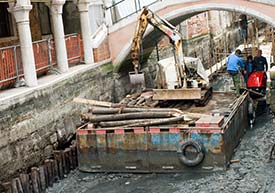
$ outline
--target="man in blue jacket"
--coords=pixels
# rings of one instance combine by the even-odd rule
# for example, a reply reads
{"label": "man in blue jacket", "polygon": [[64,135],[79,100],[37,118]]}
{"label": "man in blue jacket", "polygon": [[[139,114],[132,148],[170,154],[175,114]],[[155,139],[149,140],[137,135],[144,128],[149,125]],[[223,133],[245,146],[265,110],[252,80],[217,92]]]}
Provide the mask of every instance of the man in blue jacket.
{"label": "man in blue jacket", "polygon": [[241,54],[241,50],[237,49],[235,52],[235,54],[231,54],[228,58],[227,63],[227,69],[228,73],[232,76],[232,81],[233,79],[234,86],[236,90],[236,96],[239,97],[240,95],[240,70],[241,72],[244,68],[244,65],[243,60],[240,56]]}

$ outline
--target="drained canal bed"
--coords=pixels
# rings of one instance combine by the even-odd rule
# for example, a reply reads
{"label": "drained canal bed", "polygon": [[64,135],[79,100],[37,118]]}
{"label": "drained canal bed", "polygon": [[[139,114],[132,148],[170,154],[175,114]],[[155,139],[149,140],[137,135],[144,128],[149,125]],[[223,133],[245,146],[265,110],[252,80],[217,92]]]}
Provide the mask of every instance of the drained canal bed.
{"label": "drained canal bed", "polygon": [[99,193],[103,192],[108,193],[153,193],[161,193],[202,192],[208,193],[211,192],[247,193],[258,192],[274,193],[275,189],[275,162],[269,162],[269,155],[271,146],[275,143],[275,126],[273,120],[273,116],[268,113],[264,113],[258,117],[253,130],[248,130],[237,149],[233,158],[241,161],[238,163],[231,164],[229,169],[225,171],[216,171],[209,167],[209,172],[199,173],[192,173],[160,174],[99,174],[83,173],[76,170],[70,173],[68,177],[47,190],[48,193]]}

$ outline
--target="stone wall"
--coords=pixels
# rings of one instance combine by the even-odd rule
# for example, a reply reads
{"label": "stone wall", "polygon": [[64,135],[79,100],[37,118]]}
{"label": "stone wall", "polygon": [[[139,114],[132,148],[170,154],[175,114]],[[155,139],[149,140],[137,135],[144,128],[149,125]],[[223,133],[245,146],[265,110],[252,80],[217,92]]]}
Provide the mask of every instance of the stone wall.
{"label": "stone wall", "polygon": [[20,170],[23,170],[31,166],[38,164],[47,158],[52,155],[52,150],[56,148],[73,134],[77,125],[81,124],[80,115],[81,111],[88,111],[84,107],[73,103],[72,99],[77,96],[99,100],[112,101],[116,101],[122,98],[125,94],[129,92],[128,77],[117,74],[113,74],[112,69],[112,65],[107,64],[100,67],[84,70],[71,76],[66,79],[59,81],[48,86],[39,88],[22,96],[17,97],[3,101],[0,107],[0,180],[10,177]]}

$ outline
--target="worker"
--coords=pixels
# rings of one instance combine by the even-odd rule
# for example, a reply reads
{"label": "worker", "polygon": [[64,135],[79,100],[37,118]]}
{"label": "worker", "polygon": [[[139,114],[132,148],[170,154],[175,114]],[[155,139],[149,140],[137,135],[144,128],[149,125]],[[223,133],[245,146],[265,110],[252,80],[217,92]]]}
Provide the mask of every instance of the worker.
{"label": "worker", "polygon": [[268,66],[266,58],[262,56],[262,50],[259,49],[257,52],[257,56],[254,57],[254,62],[253,71],[264,71],[266,72],[268,70]]}
{"label": "worker", "polygon": [[247,57],[247,60],[245,64],[245,69],[244,74],[245,82],[247,83],[249,75],[252,73],[254,64],[253,57],[254,56],[250,55]]}
{"label": "worker", "polygon": [[247,42],[248,36],[248,25],[247,16],[243,14],[240,16],[240,24],[242,36],[245,41],[246,42]]}
{"label": "worker", "polygon": [[240,57],[241,53],[241,50],[237,49],[234,54],[232,54],[228,57],[227,64],[227,70],[228,72],[231,76],[234,84],[236,95],[238,98],[240,95],[240,72],[243,71],[244,67],[243,59]]}

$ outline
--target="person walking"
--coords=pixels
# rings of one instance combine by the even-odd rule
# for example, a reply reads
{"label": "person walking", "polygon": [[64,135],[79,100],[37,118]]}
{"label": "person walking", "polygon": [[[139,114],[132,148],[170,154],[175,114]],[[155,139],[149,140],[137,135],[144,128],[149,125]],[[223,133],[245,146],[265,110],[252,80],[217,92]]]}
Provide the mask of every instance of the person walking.
{"label": "person walking", "polygon": [[240,21],[241,33],[243,38],[245,42],[246,45],[248,38],[248,23],[247,16],[243,14],[240,16]]}
{"label": "person walking", "polygon": [[227,64],[227,70],[228,72],[231,76],[234,84],[236,96],[239,97],[240,95],[240,71],[243,71],[244,67],[243,59],[240,57],[241,53],[241,50],[237,49],[234,54],[232,54],[228,57]]}

